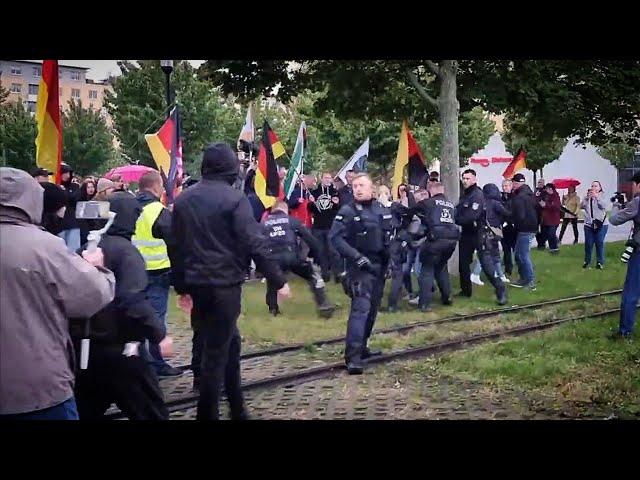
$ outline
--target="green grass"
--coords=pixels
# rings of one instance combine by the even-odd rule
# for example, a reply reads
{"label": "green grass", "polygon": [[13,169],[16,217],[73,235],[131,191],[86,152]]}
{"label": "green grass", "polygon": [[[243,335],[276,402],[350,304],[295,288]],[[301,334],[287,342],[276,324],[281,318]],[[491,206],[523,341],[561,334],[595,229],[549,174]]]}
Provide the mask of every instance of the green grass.
{"label": "green grass", "polygon": [[[316,313],[311,294],[306,283],[291,275],[293,298],[281,304],[282,316],[274,317],[269,315],[265,302],[266,285],[258,282],[247,284],[243,287],[243,301],[239,327],[246,345],[253,349],[279,344],[296,343],[307,343],[324,338],[345,335],[350,299],[343,294],[342,287],[331,282],[327,288],[329,300],[341,306],[330,320],[320,318]],[[582,269],[584,249],[582,245],[562,246],[559,256],[552,256],[547,252],[532,250],[532,259],[535,265],[539,288],[534,292],[509,287],[509,305],[520,305],[558,298],[619,288],[623,284],[625,266],[618,261],[623,247],[621,242],[606,244],[606,265],[603,271]],[[473,298],[455,298],[453,307],[443,307],[436,300],[433,304],[434,312],[423,314],[402,302],[400,306],[402,310],[394,314],[380,313],[375,326],[380,328],[439,318],[452,315],[497,308],[492,287],[488,284],[482,287],[474,286]],[[189,317],[176,308],[174,295],[170,298],[169,319],[170,325],[188,329]],[[458,276],[451,276],[453,293],[459,290]],[[388,281],[382,306],[386,307],[389,287]]]}

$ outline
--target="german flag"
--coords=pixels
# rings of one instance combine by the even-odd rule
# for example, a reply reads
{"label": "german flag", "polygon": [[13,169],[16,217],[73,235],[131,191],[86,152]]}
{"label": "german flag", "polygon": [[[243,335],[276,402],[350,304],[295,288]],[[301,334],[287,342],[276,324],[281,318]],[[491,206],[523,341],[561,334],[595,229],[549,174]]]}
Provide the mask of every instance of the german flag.
{"label": "german flag", "polygon": [[60,184],[60,168],[62,160],[62,130],[60,122],[58,60],[44,60],[42,68],[42,76],[39,85],[36,110],[37,136],[35,141],[36,147],[36,162],[37,166],[53,172],[55,183]]}
{"label": "german flag", "polygon": [[511,179],[515,174],[519,170],[526,168],[526,152],[522,145],[516,154],[505,170],[502,175],[504,179]]}
{"label": "german flag", "polygon": [[176,188],[179,183],[182,176],[182,140],[180,136],[181,125],[178,107],[174,107],[170,113],[169,117],[156,134],[146,134],[145,137],[153,158],[157,166],[163,180],[168,202],[172,203],[177,193]]}
{"label": "german flag", "polygon": [[274,131],[271,128],[265,119],[263,127],[263,133],[258,156],[258,162],[255,179],[255,190],[257,195],[265,208],[270,208],[283,193],[281,187],[276,160],[286,154],[285,150]]}
{"label": "german flag", "polygon": [[393,179],[392,195],[396,198],[399,185],[403,183],[404,177],[404,169],[408,165],[408,184],[413,185],[418,185],[425,175],[427,171],[422,153],[419,147],[408,128],[408,122],[404,120],[402,126]]}

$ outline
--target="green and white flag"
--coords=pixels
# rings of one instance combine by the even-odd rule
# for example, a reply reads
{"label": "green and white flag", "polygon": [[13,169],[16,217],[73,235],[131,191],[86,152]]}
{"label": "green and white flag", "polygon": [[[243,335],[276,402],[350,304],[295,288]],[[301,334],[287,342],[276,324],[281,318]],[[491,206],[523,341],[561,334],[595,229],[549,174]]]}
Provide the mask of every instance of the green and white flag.
{"label": "green and white flag", "polygon": [[296,142],[290,165],[284,183],[284,189],[286,198],[290,197],[296,186],[297,181],[303,175],[304,159],[307,141],[306,136],[306,126],[304,121],[302,121],[298,133]]}

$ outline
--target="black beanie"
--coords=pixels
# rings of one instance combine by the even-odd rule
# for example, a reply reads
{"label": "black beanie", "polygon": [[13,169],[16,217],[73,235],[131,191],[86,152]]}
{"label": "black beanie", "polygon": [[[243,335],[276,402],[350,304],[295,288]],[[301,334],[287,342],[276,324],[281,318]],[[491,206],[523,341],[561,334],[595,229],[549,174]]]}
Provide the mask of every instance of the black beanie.
{"label": "black beanie", "polygon": [[43,182],[39,185],[44,189],[43,200],[43,213],[54,213],[67,204],[67,195],[63,188],[53,183],[47,182]]}
{"label": "black beanie", "polygon": [[237,179],[239,171],[239,162],[237,156],[231,147],[227,143],[220,142],[208,145],[203,152],[203,156],[201,170],[202,177],[208,179],[219,179],[224,180],[231,184]]}

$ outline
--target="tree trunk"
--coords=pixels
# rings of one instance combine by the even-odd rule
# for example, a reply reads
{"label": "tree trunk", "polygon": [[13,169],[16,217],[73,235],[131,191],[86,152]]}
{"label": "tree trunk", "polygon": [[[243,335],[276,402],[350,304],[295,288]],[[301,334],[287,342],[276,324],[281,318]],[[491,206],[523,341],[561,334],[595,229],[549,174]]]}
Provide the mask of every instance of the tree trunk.
{"label": "tree trunk", "polygon": [[[439,115],[442,132],[441,171],[441,178],[447,198],[455,204],[457,204],[460,194],[458,121],[459,113],[459,104],[457,100],[457,60],[445,60],[440,63],[440,91],[438,99],[439,105]],[[458,273],[458,254],[457,249],[449,262],[449,272],[454,274]]]}

